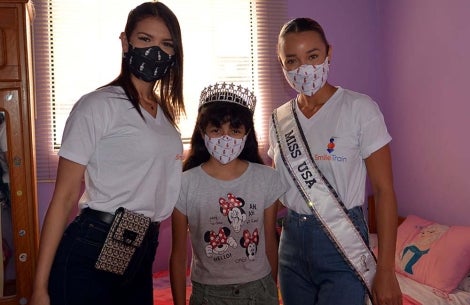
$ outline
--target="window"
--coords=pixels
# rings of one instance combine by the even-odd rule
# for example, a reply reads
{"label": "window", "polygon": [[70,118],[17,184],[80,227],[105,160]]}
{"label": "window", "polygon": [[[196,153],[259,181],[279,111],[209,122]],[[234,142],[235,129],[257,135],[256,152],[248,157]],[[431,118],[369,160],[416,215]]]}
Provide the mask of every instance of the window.
{"label": "window", "polygon": [[[65,121],[72,106],[82,95],[114,79],[119,72],[122,55],[119,34],[124,28],[128,12],[143,1],[130,0],[126,1],[102,0],[98,1],[44,0],[35,2],[36,12],[34,31],[36,98],[37,119],[36,126],[37,168],[38,180],[55,179],[58,158],[57,154]],[[182,30],[185,64],[184,92],[187,115],[179,124],[184,141],[190,138],[194,125],[200,91],[206,86],[217,81],[236,82],[253,89],[258,98],[255,121],[261,149],[266,151],[268,121],[271,110],[287,99],[283,84],[282,74],[276,59],[276,41],[280,25],[285,22],[284,0],[232,0],[170,1],[163,1],[177,15]]]}

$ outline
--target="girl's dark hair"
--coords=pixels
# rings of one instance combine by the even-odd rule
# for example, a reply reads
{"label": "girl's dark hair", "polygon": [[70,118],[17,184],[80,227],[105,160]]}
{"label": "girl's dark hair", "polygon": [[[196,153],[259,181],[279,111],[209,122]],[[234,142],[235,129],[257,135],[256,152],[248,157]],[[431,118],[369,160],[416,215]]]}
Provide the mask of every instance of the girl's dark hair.
{"label": "girl's dark hair", "polygon": [[[161,18],[167,27],[172,37],[175,54],[175,60],[169,72],[160,80],[155,83],[154,93],[165,115],[175,127],[180,116],[185,113],[183,94],[183,53],[181,31],[177,18],[171,10],[161,2],[146,2],[141,4],[129,12],[125,29],[125,33],[128,39],[135,29],[137,24],[144,19],[150,17]],[[132,104],[142,117],[143,117],[139,104],[138,93],[131,80],[131,73],[123,57],[121,65],[121,71],[117,78],[108,84],[122,87]]]}
{"label": "girl's dark hair", "polygon": [[258,143],[254,127],[253,117],[253,113],[247,108],[238,104],[229,102],[219,102],[215,101],[202,105],[199,111],[195,127],[191,139],[191,147],[187,157],[183,163],[183,171],[196,167],[209,160],[210,155],[206,148],[203,135],[206,128],[209,124],[219,127],[228,122],[232,127],[236,128],[244,126],[247,133],[247,137],[244,148],[238,158],[244,160],[255,163],[264,164],[258,150]]}
{"label": "girl's dark hair", "polygon": [[281,29],[279,36],[279,40],[289,33],[296,33],[308,31],[313,31],[318,33],[325,44],[327,48],[326,50],[328,54],[330,44],[329,44],[324,31],[320,24],[316,21],[310,18],[297,18],[289,21],[285,23]]}

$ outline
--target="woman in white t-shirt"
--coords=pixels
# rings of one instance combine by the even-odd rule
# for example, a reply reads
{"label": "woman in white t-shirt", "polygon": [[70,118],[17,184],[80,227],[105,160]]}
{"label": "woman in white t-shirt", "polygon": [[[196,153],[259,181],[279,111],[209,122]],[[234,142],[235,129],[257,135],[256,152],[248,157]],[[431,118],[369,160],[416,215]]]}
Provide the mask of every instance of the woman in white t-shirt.
{"label": "woman in white t-shirt", "polygon": [[[152,267],[158,243],[159,223],[171,214],[179,193],[182,170],[182,142],[176,127],[177,118],[184,110],[182,94],[182,78],[183,56],[180,27],[177,18],[170,9],[160,2],[146,2],[138,6],[129,13],[125,30],[121,35],[123,57],[120,75],[109,84],[85,95],[75,104],[68,118],[63,135],[55,190],[45,218],[42,230],[33,294],[30,305],[48,304],[153,305]],[[115,212],[121,207],[149,218],[151,222],[123,274],[97,269],[95,265],[113,221]],[[130,229],[123,232],[128,242],[141,238]],[[78,200],[80,213],[68,226],[68,220]],[[85,190],[80,200],[83,178],[85,182]],[[110,263],[120,264],[119,256]],[[85,42],[84,46],[94,48]]]}
{"label": "woman in white t-shirt", "polygon": [[[321,26],[311,18],[297,18],[286,23],[281,29],[278,42],[278,57],[287,81],[298,93],[297,97],[274,111],[270,129],[270,154],[277,169],[290,187],[281,201],[288,211],[283,224],[279,254],[279,275],[281,294],[285,305],[309,304],[362,305],[368,295],[376,305],[401,305],[401,294],[394,270],[394,260],[397,224],[397,206],[394,192],[389,144],[391,139],[377,104],[366,95],[330,85],[327,81],[332,49]],[[377,204],[379,252],[376,265],[368,244],[367,227],[361,207],[364,203],[366,175],[369,176]],[[376,267],[375,275],[371,270]],[[292,165],[302,161],[298,166]]]}

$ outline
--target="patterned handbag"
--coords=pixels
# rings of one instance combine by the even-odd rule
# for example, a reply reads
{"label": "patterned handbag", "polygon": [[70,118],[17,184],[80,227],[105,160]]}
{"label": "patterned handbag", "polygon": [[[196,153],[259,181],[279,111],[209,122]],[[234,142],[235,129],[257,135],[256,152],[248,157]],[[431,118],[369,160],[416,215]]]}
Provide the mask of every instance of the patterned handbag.
{"label": "patterned handbag", "polygon": [[132,212],[122,207],[117,210],[112,224],[95,265],[96,269],[102,270],[121,275],[126,271],[129,263],[132,258],[136,248],[140,246],[149,227],[151,222],[150,218],[138,213]]}

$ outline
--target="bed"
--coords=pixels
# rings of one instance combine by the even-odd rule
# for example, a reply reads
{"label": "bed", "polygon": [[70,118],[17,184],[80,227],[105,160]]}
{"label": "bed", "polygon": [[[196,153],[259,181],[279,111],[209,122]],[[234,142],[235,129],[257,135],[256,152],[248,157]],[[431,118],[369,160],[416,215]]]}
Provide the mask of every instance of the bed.
{"label": "bed", "polygon": [[[409,215],[405,217],[399,217],[395,262],[396,274],[404,297],[403,304],[424,305],[470,305],[470,227],[462,226],[443,225],[414,215]],[[373,197],[368,197],[368,217],[371,247],[376,251],[377,240],[375,216],[375,206]]]}

